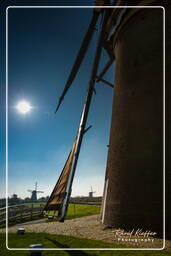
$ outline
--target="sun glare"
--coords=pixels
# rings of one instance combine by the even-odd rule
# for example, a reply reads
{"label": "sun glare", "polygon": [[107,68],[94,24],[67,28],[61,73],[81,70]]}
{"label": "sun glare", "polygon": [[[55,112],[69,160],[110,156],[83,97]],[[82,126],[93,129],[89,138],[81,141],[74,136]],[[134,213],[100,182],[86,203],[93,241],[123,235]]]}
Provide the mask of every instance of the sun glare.
{"label": "sun glare", "polygon": [[22,101],[18,102],[18,103],[16,107],[19,112],[23,114],[25,114],[29,112],[30,112],[31,108],[32,108],[29,102],[25,101]]}

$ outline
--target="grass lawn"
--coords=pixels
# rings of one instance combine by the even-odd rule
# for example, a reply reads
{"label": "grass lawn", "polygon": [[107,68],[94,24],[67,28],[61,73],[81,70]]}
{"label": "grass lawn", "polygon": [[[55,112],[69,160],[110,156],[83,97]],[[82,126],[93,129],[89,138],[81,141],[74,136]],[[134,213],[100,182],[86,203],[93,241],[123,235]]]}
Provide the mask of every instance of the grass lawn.
{"label": "grass lawn", "polygon": [[[86,216],[97,214],[101,213],[100,212],[100,210],[101,206],[95,205],[90,205],[74,204],[69,204],[68,210],[67,214],[66,219],[70,219]],[[54,212],[52,211],[50,211],[49,215],[54,214]]]}
{"label": "grass lawn", "polygon": [[[89,205],[73,204],[69,204],[68,211],[66,218],[67,219],[71,219],[86,216],[97,214],[99,214],[101,206],[95,205]],[[23,223],[31,220],[29,217],[28,219],[24,219],[15,221],[9,223],[9,226],[11,226],[15,225],[19,223]],[[36,216],[32,218],[32,220],[36,220],[44,218],[42,217]],[[2,224],[1,223],[0,228],[4,228],[6,225],[7,224]],[[49,215],[53,215],[54,213],[54,211],[50,211],[49,214]],[[53,219],[51,220],[47,220],[47,222],[55,221]],[[56,222],[56,219],[55,220]]]}
{"label": "grass lawn", "polygon": [[[36,244],[40,243],[44,245],[44,248],[106,248],[123,247],[122,245],[116,244],[107,243],[100,241],[93,240],[73,237],[60,235],[54,235],[43,233],[27,233],[23,235],[9,234],[9,248],[28,248],[30,244]],[[61,256],[65,256],[69,255],[74,256],[98,255],[100,256],[104,255],[105,256],[120,256],[124,255],[133,256],[169,256],[171,253],[164,251],[97,251],[66,251],[60,250],[62,251],[44,251],[41,256],[55,256],[53,255]],[[11,256],[15,255],[22,256],[30,255],[30,251],[10,251],[5,248],[5,234],[0,234],[0,248],[1,256]]]}
{"label": "grass lawn", "polygon": [[95,205],[89,205],[73,204],[69,204],[68,212],[67,215],[67,219],[69,219],[79,217],[87,216],[95,214],[99,214],[100,212],[101,206]]}

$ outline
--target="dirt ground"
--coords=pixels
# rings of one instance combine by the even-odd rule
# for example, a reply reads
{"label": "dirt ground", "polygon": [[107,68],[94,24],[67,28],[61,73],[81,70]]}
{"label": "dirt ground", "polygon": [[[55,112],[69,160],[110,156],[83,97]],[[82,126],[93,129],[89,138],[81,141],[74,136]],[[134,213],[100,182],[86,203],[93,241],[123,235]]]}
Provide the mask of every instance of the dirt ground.
{"label": "dirt ground", "polygon": [[[72,236],[76,237],[92,239],[99,240],[111,243],[120,243],[116,237],[115,236],[115,229],[104,229],[100,221],[100,216],[98,215],[92,215],[94,216],[90,216],[67,220],[63,223],[57,222],[46,222],[43,220],[35,221],[24,223],[10,227],[9,226],[8,232],[10,232],[15,233],[18,227],[22,227],[25,228],[26,232],[33,232],[37,233],[42,232],[53,234],[59,234]],[[127,242],[122,242],[123,244],[136,246],[146,248],[162,248],[163,246],[163,240],[161,239],[154,238],[154,242]],[[166,244],[165,248],[168,250],[171,250],[171,241],[166,240]],[[0,233],[5,232],[5,229],[0,229]]]}

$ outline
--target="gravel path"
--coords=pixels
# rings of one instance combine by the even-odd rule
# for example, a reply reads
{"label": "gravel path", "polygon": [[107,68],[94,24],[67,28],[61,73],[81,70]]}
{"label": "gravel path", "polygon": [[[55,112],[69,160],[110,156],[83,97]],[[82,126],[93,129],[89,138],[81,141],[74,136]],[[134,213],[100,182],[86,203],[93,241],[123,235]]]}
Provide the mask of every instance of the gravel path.
{"label": "gravel path", "polygon": [[[114,233],[115,229],[103,229],[103,227],[100,221],[100,219],[99,215],[92,215],[94,216],[89,216],[68,220],[67,219],[64,223],[56,222],[43,222],[43,219],[42,221],[37,223],[36,221],[21,224],[20,227],[21,227],[25,228],[26,232],[33,232],[38,233],[43,232],[53,234],[59,234],[78,237],[99,240],[112,243],[114,242],[117,243]],[[131,244],[135,246],[147,247],[160,248],[162,247],[162,240],[160,239],[155,239],[153,243],[142,242],[140,243],[130,242],[125,244]],[[18,227],[17,225],[15,226],[9,227],[9,232],[15,233]],[[166,248],[170,249],[171,251],[171,241],[166,241]],[[5,232],[5,229],[0,229],[0,233]]]}

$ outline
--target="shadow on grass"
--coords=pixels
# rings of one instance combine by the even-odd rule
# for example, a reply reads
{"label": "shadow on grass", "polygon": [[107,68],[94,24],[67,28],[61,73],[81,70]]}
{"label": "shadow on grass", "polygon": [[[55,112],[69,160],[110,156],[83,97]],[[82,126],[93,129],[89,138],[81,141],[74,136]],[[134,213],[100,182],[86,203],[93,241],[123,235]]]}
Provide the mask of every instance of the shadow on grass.
{"label": "shadow on grass", "polygon": [[[86,256],[90,254],[83,251],[73,250],[70,251],[66,250],[62,250],[65,251],[68,255],[73,256]],[[46,237],[46,239],[53,243],[59,248],[71,248],[65,244],[63,244],[57,241]],[[96,256],[96,254],[91,254],[92,256]]]}

